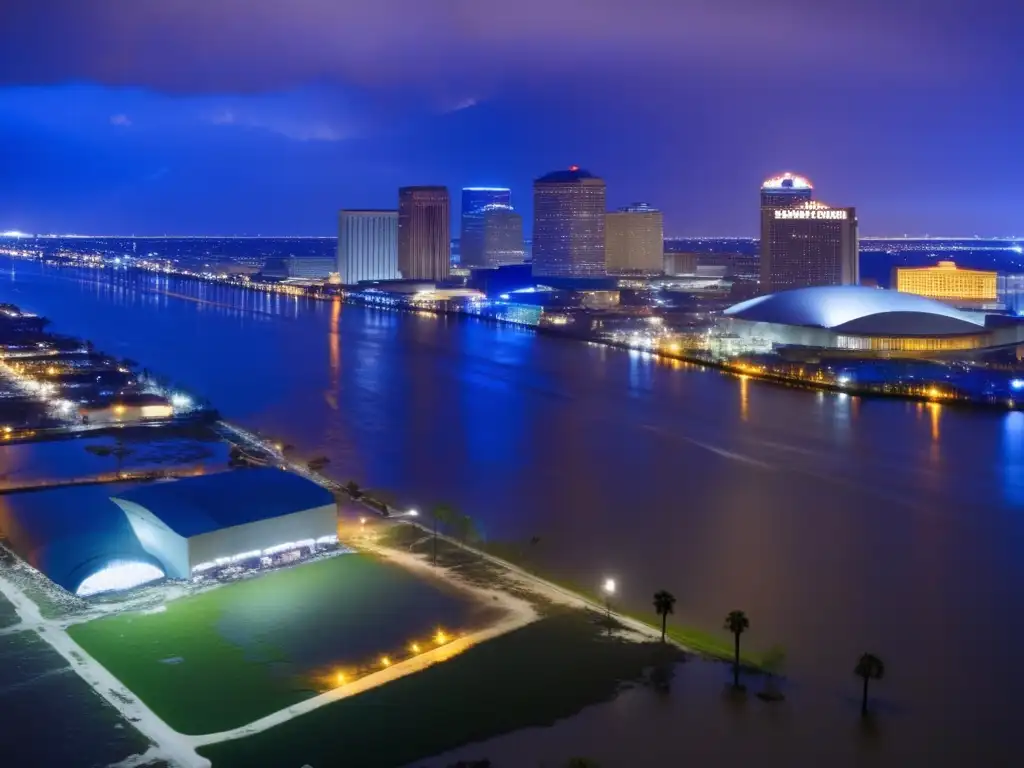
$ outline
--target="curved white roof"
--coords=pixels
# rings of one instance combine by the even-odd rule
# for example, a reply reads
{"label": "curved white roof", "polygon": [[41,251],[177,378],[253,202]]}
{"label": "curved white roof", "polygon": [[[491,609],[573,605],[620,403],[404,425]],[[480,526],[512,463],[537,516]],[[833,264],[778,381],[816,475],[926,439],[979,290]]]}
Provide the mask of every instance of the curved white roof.
{"label": "curved white roof", "polygon": [[937,301],[913,294],[860,286],[821,286],[796,289],[758,297],[735,305],[724,311],[725,315],[740,320],[827,328],[831,329],[875,316],[888,315],[891,323],[880,317],[870,324],[863,322],[855,324],[866,328],[870,325],[873,332],[900,332],[906,330],[914,334],[927,332],[927,325],[933,326],[933,333],[942,334],[976,332],[985,325],[983,317],[969,314]]}

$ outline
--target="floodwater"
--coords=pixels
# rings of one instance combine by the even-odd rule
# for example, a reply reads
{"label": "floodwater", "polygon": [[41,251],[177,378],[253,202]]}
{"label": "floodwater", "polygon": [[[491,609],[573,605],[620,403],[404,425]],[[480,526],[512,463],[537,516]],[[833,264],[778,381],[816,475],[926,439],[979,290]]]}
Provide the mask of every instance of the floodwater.
{"label": "floodwater", "polygon": [[[616,702],[595,710],[596,724],[575,733],[595,741],[679,740],[684,729],[715,755],[736,756],[732,738],[749,740],[751,752],[807,765],[826,757],[840,765],[901,766],[912,760],[937,766],[1005,764],[1018,761],[1016,741],[1024,720],[1018,701],[1024,678],[1017,656],[1024,643],[1024,415],[792,390],[630,353],[471,320],[392,313],[144,275],[50,268],[34,263],[1,263],[0,298],[52,317],[55,330],[89,336],[101,349],[137,360],[213,401],[227,418],[295,445],[301,454],[329,457],[328,473],[389,491],[420,508],[444,501],[471,515],[488,538],[519,547],[543,570],[585,585],[616,576],[622,603],[642,610],[658,588],[676,594],[676,620],[715,631],[730,608],[744,609],[752,622],[744,642],[757,649],[780,643],[788,651],[789,701],[773,710],[752,699],[740,715],[722,706],[720,666],[694,664],[680,674],[672,726],[648,733],[641,705]],[[859,731],[853,664],[867,650],[884,658],[887,678],[878,684],[880,724],[870,735]]]}

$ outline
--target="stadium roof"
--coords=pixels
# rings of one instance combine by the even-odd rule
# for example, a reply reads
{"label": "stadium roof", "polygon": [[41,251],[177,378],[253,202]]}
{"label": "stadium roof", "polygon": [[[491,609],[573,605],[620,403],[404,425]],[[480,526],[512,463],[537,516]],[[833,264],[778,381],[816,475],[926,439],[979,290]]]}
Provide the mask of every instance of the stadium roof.
{"label": "stadium roof", "polygon": [[334,503],[333,493],[299,475],[272,468],[253,468],[154,483],[118,495],[113,499],[131,502],[147,509],[181,537],[188,538],[221,529],[294,513]]}
{"label": "stadium roof", "polygon": [[820,327],[864,335],[946,335],[976,333],[984,328],[984,318],[960,311],[948,305],[918,295],[861,286],[822,286],[796,289],[758,297],[735,305],[724,311],[725,315],[740,320],[801,326]]}
{"label": "stadium roof", "polygon": [[570,166],[570,168],[551,172],[537,179],[535,183],[568,183],[590,179],[601,180],[588,171],[577,166]]}

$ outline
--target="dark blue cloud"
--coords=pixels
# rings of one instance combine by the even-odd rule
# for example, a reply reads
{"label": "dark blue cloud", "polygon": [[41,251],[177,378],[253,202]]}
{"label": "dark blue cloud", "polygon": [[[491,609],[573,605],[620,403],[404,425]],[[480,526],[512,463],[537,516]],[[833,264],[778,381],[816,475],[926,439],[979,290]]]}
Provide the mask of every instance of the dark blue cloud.
{"label": "dark blue cloud", "polygon": [[669,231],[681,234],[754,233],[757,185],[762,177],[789,167],[812,176],[823,199],[860,207],[864,232],[1024,233],[1019,182],[1024,170],[1018,143],[1024,63],[1015,31],[1024,26],[1024,9],[1009,0],[980,0],[976,3],[866,0],[846,4],[786,0],[522,0],[518,2],[382,0],[372,3],[325,0],[168,0],[162,2],[41,0],[3,5],[0,21],[10,33],[0,51],[0,135],[9,159],[0,169],[0,227],[47,231],[332,233],[336,207],[393,205],[398,184],[510,184],[527,214],[531,177],[576,162],[608,178],[611,205],[646,200],[665,209]]}

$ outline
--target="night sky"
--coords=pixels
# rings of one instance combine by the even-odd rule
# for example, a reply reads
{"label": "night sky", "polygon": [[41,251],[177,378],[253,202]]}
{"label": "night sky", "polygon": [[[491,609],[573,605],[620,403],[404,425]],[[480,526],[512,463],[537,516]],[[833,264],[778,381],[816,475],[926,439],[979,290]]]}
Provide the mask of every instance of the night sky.
{"label": "night sky", "polygon": [[1012,0],[307,0],[0,0],[0,142],[0,229],[91,234],[334,234],[338,207],[395,207],[396,187],[403,184],[508,185],[521,210],[530,216],[530,181],[548,170],[576,163],[607,179],[610,208],[642,199],[665,210],[667,235],[755,235],[760,179],[786,169],[806,174],[827,203],[858,206],[862,234],[1024,235],[1024,3]]}

